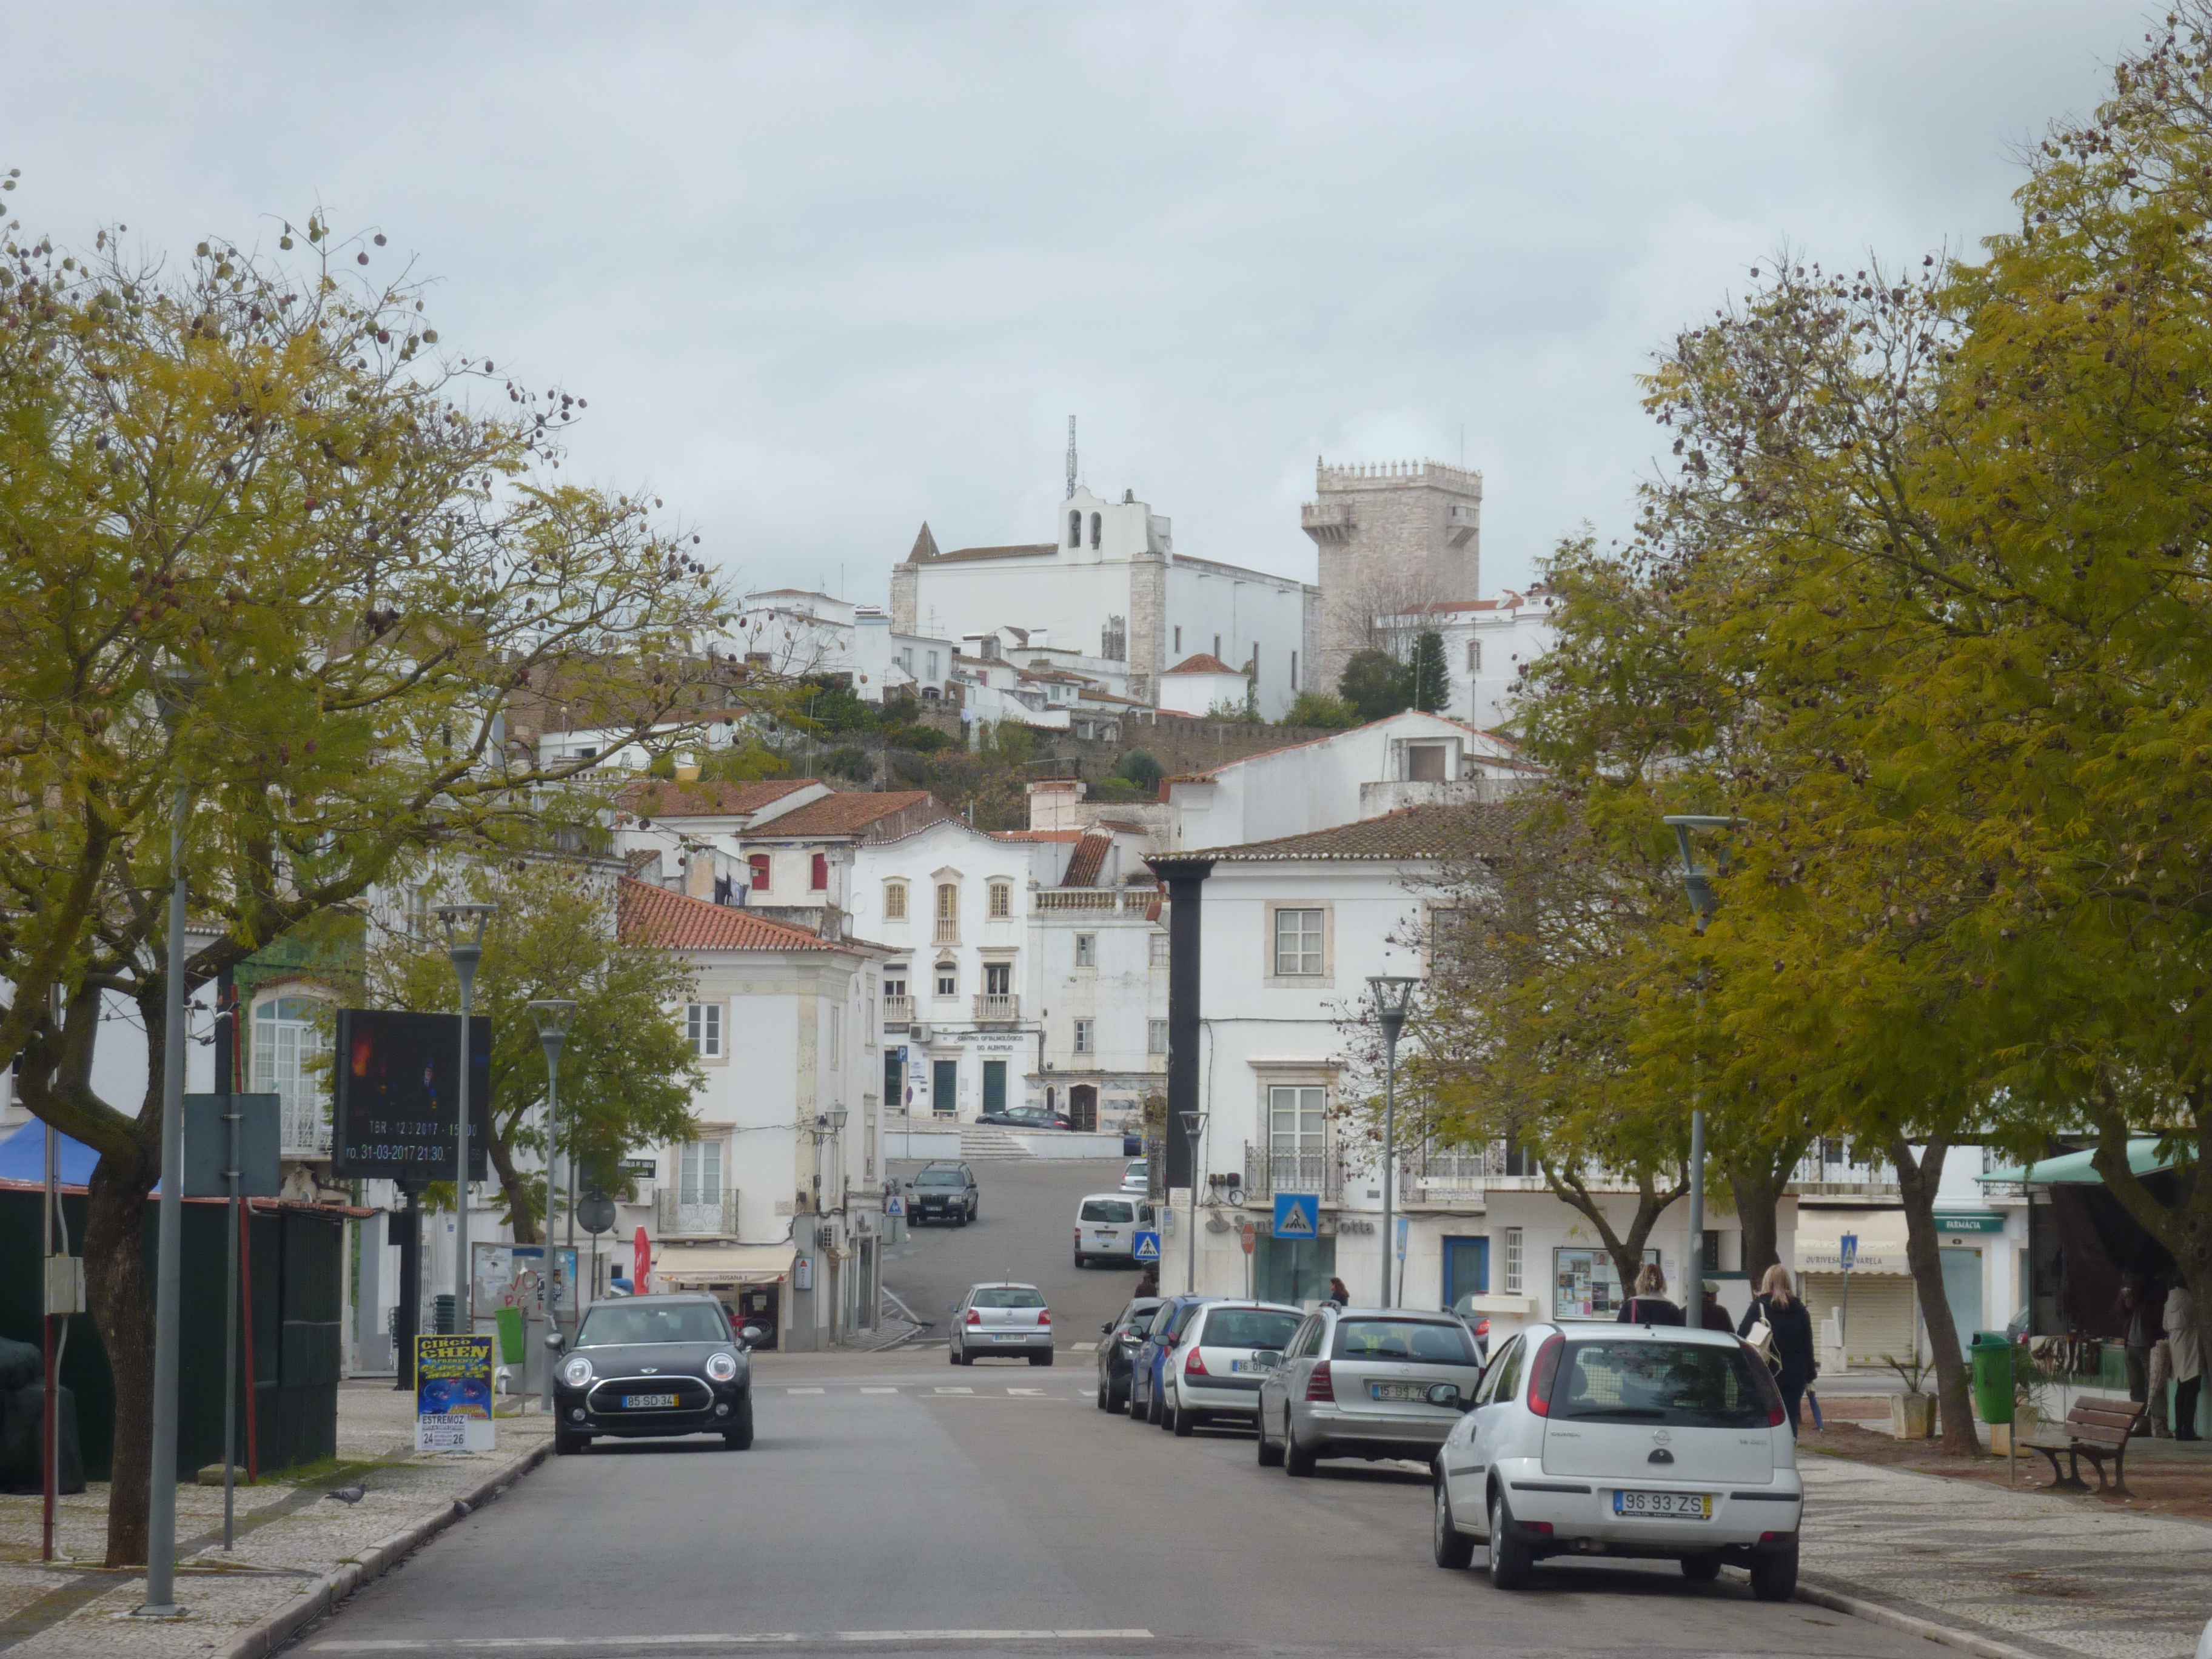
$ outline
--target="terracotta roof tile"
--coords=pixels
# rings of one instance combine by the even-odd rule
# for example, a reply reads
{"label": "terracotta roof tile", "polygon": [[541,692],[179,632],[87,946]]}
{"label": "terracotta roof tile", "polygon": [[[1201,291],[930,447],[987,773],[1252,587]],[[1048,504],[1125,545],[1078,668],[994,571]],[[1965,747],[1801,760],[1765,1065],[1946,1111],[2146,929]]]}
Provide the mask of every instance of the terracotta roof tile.
{"label": "terracotta roof tile", "polygon": [[952,815],[927,791],[900,792],[840,792],[811,801],[759,825],[756,832],[758,836],[791,838],[857,834],[882,820],[923,805],[936,805],[939,817]]}
{"label": "terracotta roof tile", "polygon": [[1012,842],[1075,844],[1083,839],[1085,832],[1079,830],[1025,830],[1011,831],[988,832],[994,839]]}
{"label": "terracotta roof tile", "polygon": [[1112,835],[1092,832],[1083,836],[1078,842],[1060,885],[1071,888],[1089,888],[1096,886],[1112,843]]}
{"label": "terracotta roof tile", "polygon": [[778,779],[744,783],[678,782],[644,778],[624,786],[616,796],[620,809],[643,817],[725,817],[746,815],[798,791],[815,787],[817,781],[810,779]]}
{"label": "terracotta roof tile", "polygon": [[955,562],[1053,555],[1057,551],[1056,544],[1025,544],[963,548],[939,553],[933,562]]}
{"label": "terracotta roof tile", "polygon": [[1410,806],[1376,817],[1301,835],[1176,855],[1212,859],[1218,862],[1467,860],[1505,854],[1515,848],[1528,805],[1511,802]]}
{"label": "terracotta roof tile", "polygon": [[835,951],[839,946],[816,935],[750,911],[715,904],[625,878],[618,881],[618,933],[625,942],[669,950],[771,951]]}
{"label": "terracotta roof tile", "polygon": [[1169,674],[1237,674],[1240,671],[1232,668],[1211,653],[1201,653],[1193,655],[1165,672]]}

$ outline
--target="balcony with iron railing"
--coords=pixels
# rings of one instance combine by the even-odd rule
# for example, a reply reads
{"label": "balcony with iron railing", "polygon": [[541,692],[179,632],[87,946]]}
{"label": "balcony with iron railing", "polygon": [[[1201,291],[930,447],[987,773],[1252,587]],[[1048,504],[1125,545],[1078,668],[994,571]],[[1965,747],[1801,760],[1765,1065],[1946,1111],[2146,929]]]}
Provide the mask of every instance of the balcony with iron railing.
{"label": "balcony with iron railing", "polygon": [[1019,998],[1018,994],[984,993],[975,995],[973,1017],[978,1023],[1010,1023],[1019,1019]]}
{"label": "balcony with iron railing", "polygon": [[1332,1203],[1342,1200],[1345,1172],[1341,1158],[1334,1148],[1274,1149],[1246,1143],[1244,1150],[1244,1189],[1248,1202],[1271,1200],[1277,1193],[1314,1193]]}
{"label": "balcony with iron railing", "polygon": [[717,1197],[685,1202],[677,1188],[664,1186],[655,1195],[657,1231],[661,1237],[738,1237],[738,1196],[735,1188],[726,1189]]}
{"label": "balcony with iron railing", "polygon": [[1503,1141],[1480,1148],[1415,1147],[1400,1152],[1398,1162],[1398,1186],[1400,1200],[1407,1206],[1480,1203],[1491,1188],[1509,1179],[1516,1189],[1525,1184],[1516,1173]]}
{"label": "balcony with iron railing", "polygon": [[902,1028],[910,1024],[915,1018],[913,1000],[908,996],[887,996],[883,999],[883,1020],[886,1028]]}
{"label": "balcony with iron railing", "polygon": [[283,1160],[313,1161],[330,1158],[333,1135],[330,1103],[319,1097],[297,1102],[285,1101],[282,1109],[280,1130],[280,1156]]}
{"label": "balcony with iron railing", "polygon": [[1791,1177],[1790,1187],[1801,1197],[1841,1197],[1895,1200],[1901,1192],[1894,1166],[1887,1162],[1863,1163],[1825,1156],[1818,1149],[1801,1158]]}

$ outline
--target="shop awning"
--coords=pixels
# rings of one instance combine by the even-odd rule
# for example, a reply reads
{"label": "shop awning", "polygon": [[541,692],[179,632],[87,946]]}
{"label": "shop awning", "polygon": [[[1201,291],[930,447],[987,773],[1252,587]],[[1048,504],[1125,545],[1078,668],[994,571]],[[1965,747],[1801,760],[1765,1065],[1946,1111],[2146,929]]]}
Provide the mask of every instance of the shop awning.
{"label": "shop awning", "polygon": [[1909,1275],[1905,1221],[1901,1209],[1808,1210],[1800,1203],[1796,1238],[1796,1266],[1798,1273],[1838,1273],[1842,1272],[1842,1237],[1848,1232],[1857,1238],[1853,1274]]}
{"label": "shop awning", "polygon": [[[2094,1166],[2094,1150],[2084,1150],[2040,1160],[2027,1167],[2010,1166],[1989,1171],[1978,1177],[1984,1183],[2005,1182],[2037,1185],[2101,1184],[2102,1179]],[[2137,1137],[2130,1139],[2128,1154],[2129,1167],[2138,1176],[2157,1173],[2173,1168],[2174,1159],[2159,1152],[2160,1140],[2152,1137]]]}
{"label": "shop awning", "polygon": [[661,1241],[652,1269],[654,1289],[708,1289],[779,1282],[788,1277],[797,1252],[793,1244],[756,1245],[710,1243],[690,1247],[675,1241]]}

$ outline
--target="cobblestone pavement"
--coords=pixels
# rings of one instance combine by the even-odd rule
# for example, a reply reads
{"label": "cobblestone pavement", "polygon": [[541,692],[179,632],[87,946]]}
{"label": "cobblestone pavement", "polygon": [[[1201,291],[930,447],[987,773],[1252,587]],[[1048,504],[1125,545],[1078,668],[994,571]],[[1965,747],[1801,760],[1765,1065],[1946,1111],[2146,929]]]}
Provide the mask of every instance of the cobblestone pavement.
{"label": "cobblestone pavement", "polygon": [[1902,1613],[2046,1656],[2099,1656],[2100,1659],[2189,1659],[2212,1609],[2212,1528],[2192,1521],[2132,1513],[2081,1498],[2011,1492],[1834,1458],[1808,1457],[1802,1468],[1808,1498],[1802,1572],[1808,1581]]}
{"label": "cobblestone pavement", "polygon": [[[487,1454],[417,1455],[412,1450],[412,1397],[380,1381],[362,1380],[341,1387],[337,1467],[303,1486],[271,1480],[236,1490],[237,1547],[228,1553],[221,1547],[222,1487],[185,1486],[179,1492],[179,1600],[189,1616],[177,1623],[144,1624],[124,1617],[144,1599],[144,1575],[102,1569],[108,1487],[98,1483],[59,1504],[57,1563],[40,1563],[40,1499],[36,1496],[0,1496],[0,1651],[29,1659],[97,1655],[102,1659],[158,1659],[228,1653],[242,1637],[328,1574],[388,1538],[451,1507],[454,1498],[535,1449],[548,1437],[544,1420],[535,1413],[499,1419],[497,1449]],[[356,1483],[367,1488],[360,1502],[350,1505],[326,1495],[330,1489]]]}

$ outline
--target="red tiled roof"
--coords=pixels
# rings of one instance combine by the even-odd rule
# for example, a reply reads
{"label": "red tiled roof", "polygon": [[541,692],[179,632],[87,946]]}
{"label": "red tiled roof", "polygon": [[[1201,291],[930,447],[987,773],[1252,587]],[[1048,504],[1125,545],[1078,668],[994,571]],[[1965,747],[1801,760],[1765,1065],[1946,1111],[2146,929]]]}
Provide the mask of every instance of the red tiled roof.
{"label": "red tiled roof", "polygon": [[1528,809],[1526,803],[1509,802],[1412,806],[1321,831],[1176,855],[1212,859],[1223,862],[1465,860],[1509,853],[1516,844],[1518,830]]}
{"label": "red tiled roof", "polygon": [[671,950],[750,951],[834,951],[839,946],[816,935],[749,911],[715,904],[625,878],[618,881],[618,933],[625,942]]}
{"label": "red tiled roof", "polygon": [[[1297,750],[1326,744],[1419,711],[1404,710],[1364,726],[1326,732],[1322,736],[1247,755],[1201,772],[1172,775],[1163,780],[1164,784],[1215,782],[1220,772],[1255,761]],[[1512,739],[1501,732],[1475,726],[1470,723],[1442,714],[1429,714],[1425,716],[1484,737],[1510,749],[1517,746]],[[1495,757],[1482,757],[1493,763]]]}
{"label": "red tiled roof", "polygon": [[780,779],[743,783],[678,782],[644,778],[624,786],[616,796],[619,808],[642,817],[725,817],[749,814],[795,792],[816,786],[816,779]]}
{"label": "red tiled roof", "polygon": [[811,801],[759,825],[756,833],[762,837],[793,838],[857,834],[883,819],[925,804],[938,805],[940,817],[952,815],[927,791],[900,792],[840,792]]}
{"label": "red tiled roof", "polygon": [[1231,668],[1212,653],[1200,653],[1188,658],[1174,667],[1165,672],[1169,674],[1203,673],[1216,674],[1235,674],[1241,672]]}
{"label": "red tiled roof", "polygon": [[954,562],[1052,555],[1057,551],[1056,544],[1027,544],[963,548],[939,553],[932,562]]}
{"label": "red tiled roof", "polygon": [[1060,885],[1071,888],[1090,888],[1095,886],[1112,844],[1111,835],[1093,832],[1081,836]]}
{"label": "red tiled roof", "polygon": [[1073,844],[1083,840],[1084,832],[1079,830],[1025,830],[1010,831],[989,832],[994,839],[1013,842]]}

